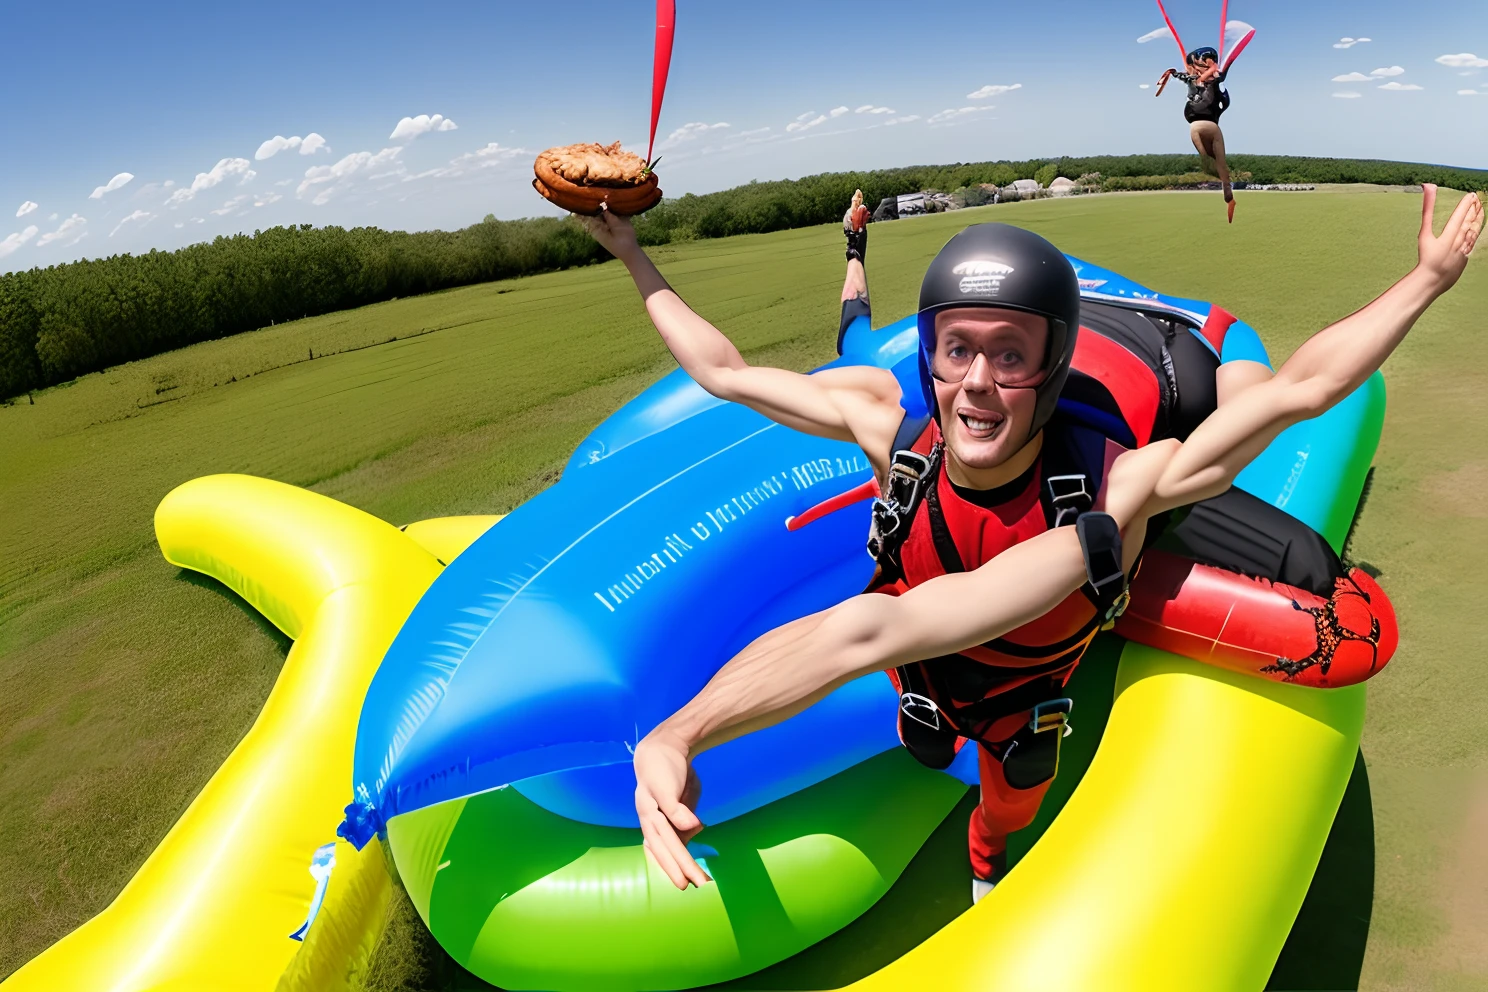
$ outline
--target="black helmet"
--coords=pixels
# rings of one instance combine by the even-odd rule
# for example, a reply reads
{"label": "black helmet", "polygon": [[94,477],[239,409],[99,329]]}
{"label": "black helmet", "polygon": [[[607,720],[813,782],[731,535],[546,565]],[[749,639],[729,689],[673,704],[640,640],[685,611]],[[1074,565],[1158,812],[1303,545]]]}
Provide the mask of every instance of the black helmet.
{"label": "black helmet", "polygon": [[1219,55],[1216,49],[1212,47],[1200,47],[1188,53],[1187,58],[1187,62],[1191,64],[1196,63],[1202,59],[1207,59],[1216,63],[1219,61]]}
{"label": "black helmet", "polygon": [[969,226],[952,238],[933,259],[922,282],[918,314],[921,380],[930,412],[937,412],[930,375],[930,358],[935,348],[935,317],[940,311],[954,308],[981,307],[1016,310],[1044,316],[1050,325],[1044,364],[1047,375],[1036,388],[1037,401],[1029,438],[1038,432],[1053,415],[1072,362],[1079,325],[1080,293],[1077,275],[1071,263],[1053,244],[1035,233],[1001,222]]}

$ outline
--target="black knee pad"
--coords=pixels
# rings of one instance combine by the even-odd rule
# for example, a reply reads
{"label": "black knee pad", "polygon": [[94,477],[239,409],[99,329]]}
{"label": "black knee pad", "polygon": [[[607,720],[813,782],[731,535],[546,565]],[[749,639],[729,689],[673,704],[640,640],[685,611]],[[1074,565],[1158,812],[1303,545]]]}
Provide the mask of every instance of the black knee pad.
{"label": "black knee pad", "polygon": [[1057,771],[1059,750],[1063,730],[1051,730],[1040,733],[1034,733],[1026,729],[1009,741],[1003,752],[1001,760],[1004,778],[1012,788],[1020,790],[1031,789],[1052,780]]}
{"label": "black knee pad", "polygon": [[1206,564],[1294,586],[1327,598],[1332,595],[1335,580],[1345,574],[1339,558],[1321,535],[1284,511],[1239,488],[1232,488],[1219,496],[1193,505],[1184,518],[1157,541],[1157,547]]}

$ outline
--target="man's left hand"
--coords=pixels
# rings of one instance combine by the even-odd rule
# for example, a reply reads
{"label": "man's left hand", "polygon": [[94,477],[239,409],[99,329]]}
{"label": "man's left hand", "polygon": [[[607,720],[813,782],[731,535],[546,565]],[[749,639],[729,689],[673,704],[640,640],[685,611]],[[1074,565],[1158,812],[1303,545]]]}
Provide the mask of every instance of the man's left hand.
{"label": "man's left hand", "polygon": [[1455,284],[1462,274],[1484,224],[1484,209],[1476,193],[1465,194],[1449,218],[1440,236],[1433,236],[1433,219],[1437,188],[1434,184],[1424,184],[1423,189],[1423,211],[1418,243],[1419,259],[1417,269],[1431,278],[1436,295],[1444,293]]}
{"label": "man's left hand", "polygon": [[704,827],[694,812],[700,793],[699,781],[691,766],[687,746],[673,734],[663,728],[658,728],[639,742],[634,753],[634,768],[637,780],[635,803],[646,849],[676,887],[684,891],[691,883],[700,886],[711,880],[687,850],[686,843]]}

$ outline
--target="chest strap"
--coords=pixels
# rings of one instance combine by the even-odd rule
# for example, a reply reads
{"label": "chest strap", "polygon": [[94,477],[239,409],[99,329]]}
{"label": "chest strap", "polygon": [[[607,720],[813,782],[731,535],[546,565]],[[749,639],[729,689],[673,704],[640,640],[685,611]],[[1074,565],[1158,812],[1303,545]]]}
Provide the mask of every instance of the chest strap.
{"label": "chest strap", "polygon": [[[899,554],[921,503],[926,501],[932,541],[944,572],[952,574],[966,571],[940,506],[938,479],[944,446],[937,442],[926,454],[913,450],[929,425],[928,418],[905,418],[896,435],[894,452],[884,492],[874,500],[867,550],[880,566],[879,582],[892,582],[904,577]],[[1057,472],[1043,476],[1040,495],[1050,527],[1075,525],[1089,579],[1081,590],[1097,609],[1095,625],[1107,630],[1124,611],[1129,598],[1127,577],[1122,567],[1123,551],[1119,527],[1109,514],[1093,511],[1095,495],[1088,473],[1079,471],[1060,471],[1068,457],[1065,451],[1045,450],[1042,472]],[[1005,645],[1001,638],[986,645],[995,649]]]}
{"label": "chest strap", "polygon": [[895,581],[903,575],[899,552],[909,532],[915,515],[927,492],[932,491],[940,462],[940,448],[937,444],[928,455],[908,449],[897,450],[894,454],[884,491],[872,504],[872,516],[867,547],[869,554],[879,563],[882,576],[889,581]]}

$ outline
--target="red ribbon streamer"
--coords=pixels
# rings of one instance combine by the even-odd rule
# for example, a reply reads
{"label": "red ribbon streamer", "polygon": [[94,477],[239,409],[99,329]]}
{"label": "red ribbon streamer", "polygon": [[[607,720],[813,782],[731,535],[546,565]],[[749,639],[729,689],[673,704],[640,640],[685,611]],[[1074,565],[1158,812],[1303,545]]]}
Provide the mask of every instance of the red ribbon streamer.
{"label": "red ribbon streamer", "polygon": [[1186,64],[1187,52],[1176,29],[1175,29],[1162,0],[1156,0],[1165,23],[1178,46],[1183,63],[1186,69]]}
{"label": "red ribbon streamer", "polygon": [[653,161],[652,155],[657,127],[667,81],[674,39],[676,6],[674,0],[657,0],[656,32],[654,58],[652,104],[647,162]]}
{"label": "red ribbon streamer", "polygon": [[1227,24],[1228,0],[1223,0],[1222,4],[1220,33],[1219,42],[1217,50],[1219,56],[1216,60],[1216,64],[1222,65],[1225,45],[1225,39]]}

